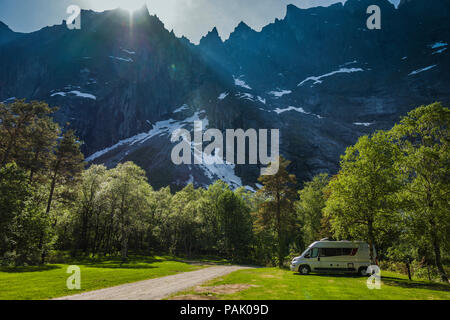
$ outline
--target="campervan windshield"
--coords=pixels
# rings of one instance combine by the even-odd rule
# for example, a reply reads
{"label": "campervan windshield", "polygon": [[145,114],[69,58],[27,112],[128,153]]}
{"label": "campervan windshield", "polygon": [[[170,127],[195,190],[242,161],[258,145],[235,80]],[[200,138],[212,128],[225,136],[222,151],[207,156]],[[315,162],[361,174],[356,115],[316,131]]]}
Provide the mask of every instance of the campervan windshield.
{"label": "campervan windshield", "polygon": [[300,256],[300,257],[304,257],[310,255],[311,249],[313,245],[312,243]]}

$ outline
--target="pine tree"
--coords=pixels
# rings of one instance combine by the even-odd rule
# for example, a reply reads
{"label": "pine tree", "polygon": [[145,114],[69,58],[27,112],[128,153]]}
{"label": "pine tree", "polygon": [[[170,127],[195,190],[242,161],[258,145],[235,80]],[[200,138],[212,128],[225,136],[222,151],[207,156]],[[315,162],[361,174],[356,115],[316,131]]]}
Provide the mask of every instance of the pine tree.
{"label": "pine tree", "polygon": [[84,157],[80,150],[80,143],[72,130],[67,130],[61,138],[56,151],[55,156],[50,166],[51,182],[46,212],[48,215],[51,209],[55,188],[58,183],[67,183],[75,181],[80,174],[84,166],[83,161]]}
{"label": "pine tree", "polygon": [[293,229],[296,228],[296,218],[294,206],[294,202],[296,197],[296,179],[295,175],[289,173],[287,169],[291,161],[286,160],[282,157],[278,157],[279,169],[276,175],[263,175],[258,179],[264,186],[257,192],[265,197],[265,201],[259,206],[257,215],[258,215],[257,225],[269,230],[274,231],[277,243],[277,263],[279,267],[282,267],[284,259],[286,253],[288,236]]}

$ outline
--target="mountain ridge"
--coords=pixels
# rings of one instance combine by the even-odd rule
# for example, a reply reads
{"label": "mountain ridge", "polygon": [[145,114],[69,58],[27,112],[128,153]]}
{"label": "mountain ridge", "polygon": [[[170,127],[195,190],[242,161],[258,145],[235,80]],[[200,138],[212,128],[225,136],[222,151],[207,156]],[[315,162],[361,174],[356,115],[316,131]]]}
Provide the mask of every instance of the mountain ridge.
{"label": "mountain ridge", "polygon": [[[20,42],[9,39],[7,45],[0,45],[0,102],[15,97],[43,100],[61,107],[55,118],[62,124],[68,123],[86,143],[82,150],[93,163],[104,163],[111,168],[120,162],[132,160],[145,169],[154,188],[169,185],[176,189],[191,181],[197,186],[206,186],[219,177],[235,187],[242,185],[255,189],[260,166],[238,166],[172,165],[170,158],[171,149],[170,130],[177,126],[192,130],[193,119],[202,121],[206,127],[223,130],[231,128],[279,128],[281,132],[281,153],[292,162],[291,169],[302,182],[321,172],[336,173],[340,155],[362,135],[389,128],[406,112],[419,105],[440,100],[445,103],[450,102],[449,75],[444,71],[450,69],[447,46],[450,40],[448,19],[441,18],[449,6],[445,1],[438,0],[435,7],[428,8],[431,18],[422,19],[421,11],[426,2],[419,0],[404,3],[396,9],[387,0],[365,1],[350,0],[343,4],[305,9],[287,7],[285,18],[273,22],[256,32],[242,21],[226,41],[222,41],[215,27],[197,45],[167,30],[159,18],[142,9],[134,15],[135,21],[131,30],[127,11],[115,10],[100,13],[82,10],[83,29],[70,31],[62,24],[21,36]],[[365,5],[369,3],[382,5],[382,30],[367,31]]]}

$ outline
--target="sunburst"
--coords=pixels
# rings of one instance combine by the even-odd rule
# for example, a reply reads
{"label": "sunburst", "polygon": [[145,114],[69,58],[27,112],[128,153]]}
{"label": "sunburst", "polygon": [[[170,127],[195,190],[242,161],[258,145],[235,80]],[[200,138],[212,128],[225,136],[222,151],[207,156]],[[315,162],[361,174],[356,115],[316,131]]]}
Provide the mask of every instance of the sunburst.
{"label": "sunburst", "polygon": [[140,9],[146,4],[146,0],[123,0],[125,1],[121,1],[120,7],[124,9],[129,11],[131,13],[136,10]]}

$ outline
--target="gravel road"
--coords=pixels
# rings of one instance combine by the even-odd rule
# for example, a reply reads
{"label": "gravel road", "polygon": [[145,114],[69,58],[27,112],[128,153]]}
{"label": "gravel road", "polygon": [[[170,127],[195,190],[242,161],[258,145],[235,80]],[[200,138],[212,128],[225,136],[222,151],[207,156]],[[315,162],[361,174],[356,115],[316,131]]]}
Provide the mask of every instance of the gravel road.
{"label": "gravel road", "polygon": [[182,291],[201,284],[215,278],[223,276],[235,271],[250,268],[239,266],[215,266],[202,269],[196,271],[186,272],[169,276],[136,282],[117,286],[83,293],[75,295],[62,297],[54,300],[160,300],[180,291]]}

